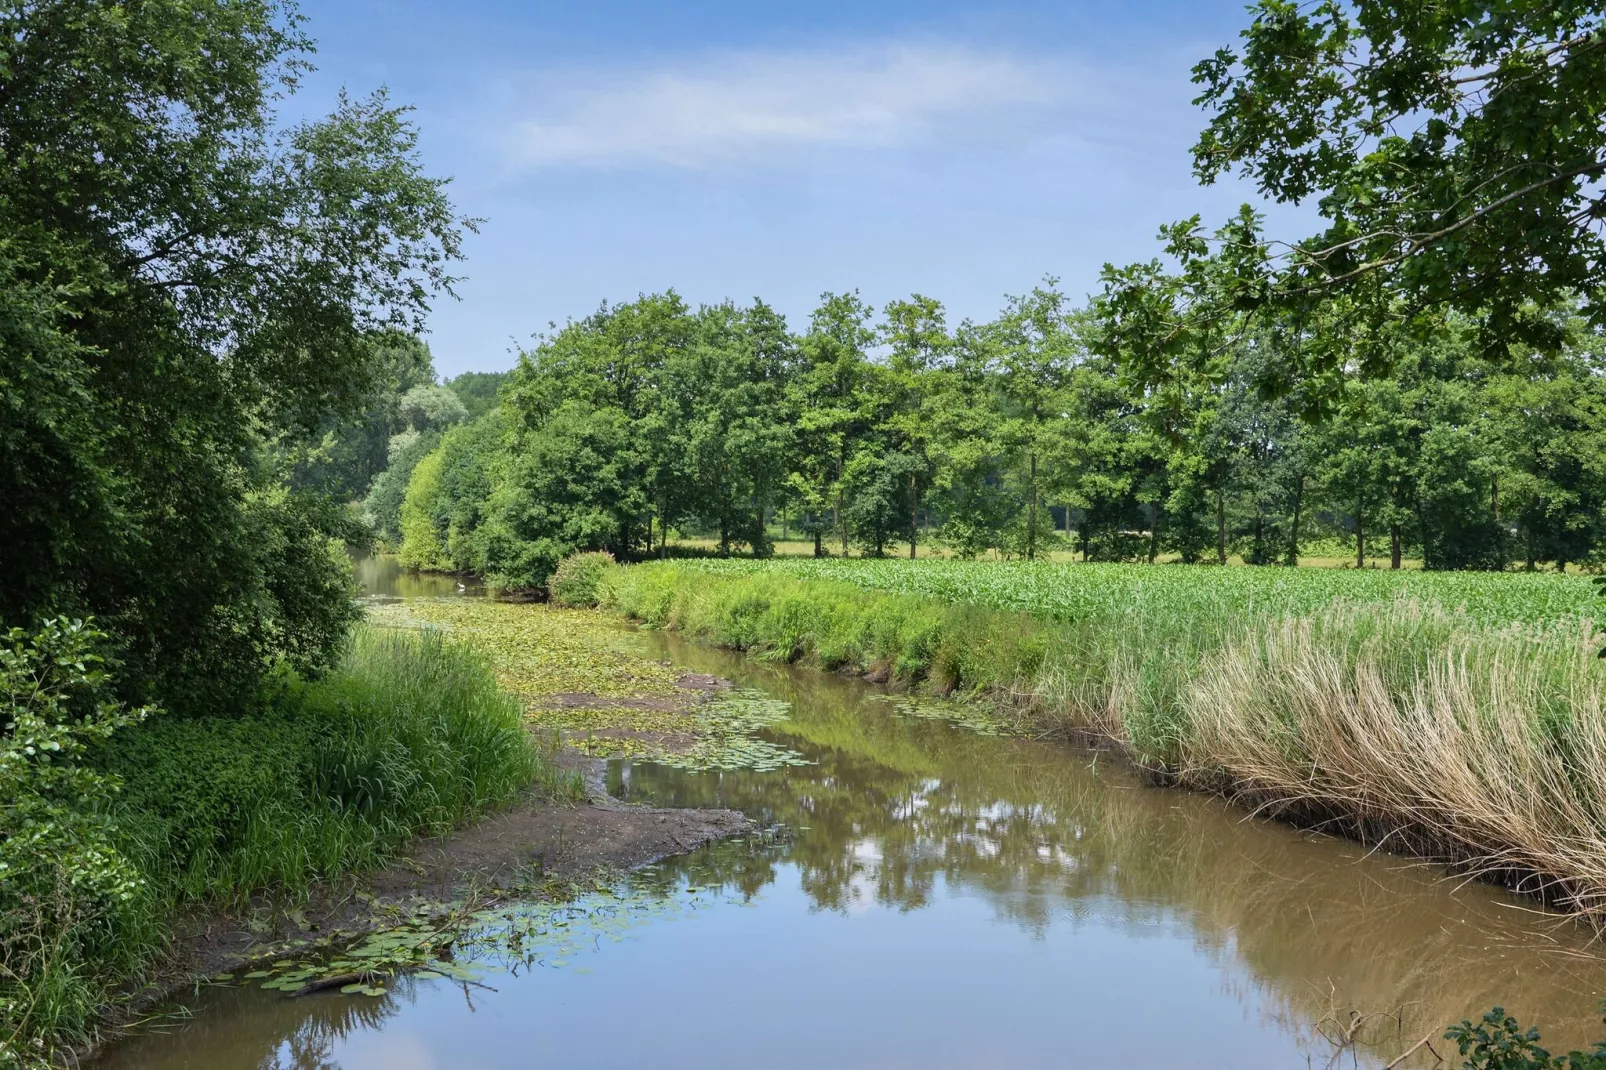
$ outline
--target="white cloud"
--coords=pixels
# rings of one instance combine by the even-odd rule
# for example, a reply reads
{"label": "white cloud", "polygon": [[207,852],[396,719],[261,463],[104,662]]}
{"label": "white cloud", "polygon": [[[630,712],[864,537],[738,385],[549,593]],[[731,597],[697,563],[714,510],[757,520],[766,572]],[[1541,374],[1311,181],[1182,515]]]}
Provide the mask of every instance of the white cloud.
{"label": "white cloud", "polygon": [[951,46],[888,45],[875,48],[722,54],[656,69],[569,76],[544,82],[536,115],[516,125],[515,152],[522,165],[616,167],[648,163],[702,169],[727,162],[764,160],[799,149],[826,147],[877,148],[905,146],[977,131],[1064,99],[1065,87],[1059,74],[1044,64],[1000,53]]}

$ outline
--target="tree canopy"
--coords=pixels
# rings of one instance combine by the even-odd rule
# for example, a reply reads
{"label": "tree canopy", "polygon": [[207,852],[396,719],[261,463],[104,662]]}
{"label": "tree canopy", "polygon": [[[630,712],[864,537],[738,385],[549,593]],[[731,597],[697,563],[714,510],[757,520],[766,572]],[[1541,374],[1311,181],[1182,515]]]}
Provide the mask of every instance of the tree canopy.
{"label": "tree canopy", "polygon": [[282,658],[313,672],[325,662],[350,613],[342,572],[327,545],[340,520],[321,498],[282,487],[274,442],[360,416],[377,379],[410,375],[376,338],[420,325],[432,293],[450,289],[464,225],[447,200],[444,181],[422,174],[407,113],[380,95],[348,97],[325,119],[285,126],[273,109],[306,69],[309,46],[295,9],[264,0],[113,2],[57,0],[0,7],[0,498],[0,545],[10,580],[0,594],[0,619],[21,624],[51,614],[95,614],[120,643],[128,679],[165,698],[251,684],[265,667]]}
{"label": "tree canopy", "polygon": [[1196,174],[1206,184],[1236,172],[1274,202],[1315,202],[1326,229],[1300,239],[1274,238],[1248,208],[1211,235],[1195,217],[1162,230],[1174,267],[1151,264],[1105,269],[1106,314],[1115,328],[1111,344],[1145,381],[1165,382],[1184,368],[1206,373],[1223,334],[1243,331],[1246,317],[1298,336],[1287,365],[1268,374],[1260,386],[1277,392],[1304,387],[1332,401],[1343,373],[1385,374],[1401,351],[1401,336],[1422,337],[1445,309],[1472,316],[1484,355],[1498,361],[1534,349],[1557,353],[1565,341],[1552,308],[1569,301],[1596,329],[1605,324],[1606,247],[1601,236],[1606,216],[1606,129],[1598,120],[1606,101],[1606,17],[1595,3],[1454,2],[1425,5],[1394,0],[1304,3],[1259,0],[1237,48],[1223,48],[1193,71],[1209,121],[1193,151]]}

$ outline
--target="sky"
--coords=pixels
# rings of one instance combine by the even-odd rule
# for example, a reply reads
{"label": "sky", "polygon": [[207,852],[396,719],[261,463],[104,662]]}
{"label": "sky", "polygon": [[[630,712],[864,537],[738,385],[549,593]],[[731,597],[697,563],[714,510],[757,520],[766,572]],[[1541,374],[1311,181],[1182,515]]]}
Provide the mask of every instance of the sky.
{"label": "sky", "polygon": [[[537,333],[610,304],[673,288],[692,304],[762,298],[801,330],[822,292],[856,290],[874,306],[917,292],[944,302],[950,323],[994,317],[1008,295],[1025,293],[1049,275],[1077,299],[1097,290],[1101,267],[1157,256],[1158,225],[1198,213],[1214,225],[1254,193],[1237,180],[1202,189],[1192,176],[1189,149],[1203,124],[1190,67],[1234,39],[1247,20],[1243,0],[1151,0],[985,3],[938,0],[647,3],[618,0],[518,3],[489,0],[302,0],[318,68],[284,110],[291,119],[327,113],[342,88],[360,95],[382,88],[414,109],[425,171],[452,178],[450,193],[462,214],[483,220],[466,244],[459,299],[438,299],[426,335],[441,374],[510,368]],[[1273,230],[1309,231],[1309,209],[1267,205]]]}

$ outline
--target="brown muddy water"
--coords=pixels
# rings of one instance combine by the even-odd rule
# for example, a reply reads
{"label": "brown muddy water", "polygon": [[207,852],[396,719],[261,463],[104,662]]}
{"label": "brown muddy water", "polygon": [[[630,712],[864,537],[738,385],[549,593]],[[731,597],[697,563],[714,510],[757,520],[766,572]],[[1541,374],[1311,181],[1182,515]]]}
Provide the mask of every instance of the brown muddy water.
{"label": "brown muddy water", "polygon": [[[444,978],[398,982],[384,997],[325,995],[293,999],[251,988],[211,987],[193,1000],[194,1015],[125,1042],[94,1064],[102,1070],[329,1070],[579,1067],[991,1068],[996,1067],[1379,1067],[1432,1031],[1497,1004],[1542,1027],[1553,1050],[1601,1036],[1595,1004],[1606,992],[1606,962],[1582,930],[1489,886],[1460,884],[1438,869],[1246,816],[1213,798],[1147,786],[1111,756],[1070,746],[980,735],[946,722],[904,717],[884,693],[851,679],[755,662],[644,632],[639,641],[688,670],[717,673],[791,703],[791,719],[766,735],[815,763],[774,772],[687,772],[639,762],[613,762],[608,773],[616,796],[650,804],[736,807],[779,832],[771,838],[721,844],[651,868],[525,927],[536,936],[511,943],[487,925],[481,987]],[[1358,1014],[1366,1017],[1358,1046],[1334,1044]]]}

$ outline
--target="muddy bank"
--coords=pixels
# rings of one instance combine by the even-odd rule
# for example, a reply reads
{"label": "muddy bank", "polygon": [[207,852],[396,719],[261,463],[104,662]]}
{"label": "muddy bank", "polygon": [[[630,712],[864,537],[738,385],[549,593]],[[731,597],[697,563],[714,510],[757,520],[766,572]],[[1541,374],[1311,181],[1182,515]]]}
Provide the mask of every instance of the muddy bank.
{"label": "muddy bank", "polygon": [[174,924],[173,957],[156,979],[115,1018],[103,1023],[109,1041],[164,1001],[179,998],[220,974],[321,946],[339,947],[362,935],[392,925],[421,903],[469,902],[484,907],[514,900],[562,897],[580,887],[753,829],[752,821],[734,810],[642,807],[619,802],[600,790],[602,763],[567,753],[563,760],[581,771],[591,798],[580,804],[530,796],[449,835],[420,842],[409,854],[375,873],[309,888],[304,901],[260,897],[245,910],[191,915]]}
{"label": "muddy bank", "polygon": [[[153,1007],[245,965],[343,947],[367,933],[397,924],[421,905],[466,903],[483,908],[506,902],[567,897],[574,890],[720,839],[752,832],[753,824],[736,810],[644,807],[614,800],[604,788],[604,761],[583,748],[648,745],[657,753],[679,753],[697,740],[694,712],[730,686],[722,677],[687,672],[617,645],[624,631],[617,622],[594,612],[553,610],[548,607],[464,602],[395,604],[370,617],[409,626],[421,623],[415,612],[446,617],[445,628],[489,655],[502,683],[526,702],[532,732],[559,743],[558,764],[576,775],[579,799],[556,799],[532,794],[444,836],[419,842],[407,855],[378,871],[314,886],[303,893],[258,896],[245,910],[197,912],[174,923],[172,958],[156,980],[106,1027],[112,1036]],[[467,614],[490,611],[488,621]]]}

